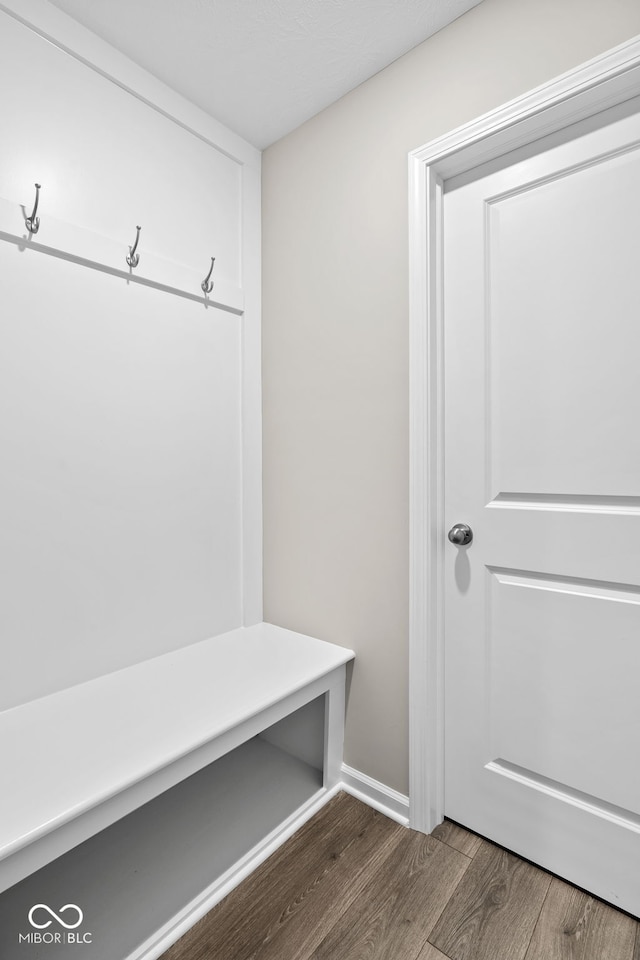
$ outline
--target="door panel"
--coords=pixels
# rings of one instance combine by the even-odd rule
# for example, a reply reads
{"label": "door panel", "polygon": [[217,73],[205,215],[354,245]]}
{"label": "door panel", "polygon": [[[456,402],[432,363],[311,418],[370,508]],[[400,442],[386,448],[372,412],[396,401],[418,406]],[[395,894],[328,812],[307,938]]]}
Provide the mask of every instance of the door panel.
{"label": "door panel", "polygon": [[569,170],[486,200],[488,281],[491,406],[491,492],[495,494],[531,492],[548,494],[626,496],[636,487],[640,469],[640,445],[628,443],[628,421],[619,411],[632,410],[637,402],[637,365],[640,354],[640,324],[636,322],[640,291],[637,238],[640,221],[640,149]]}
{"label": "door panel", "polygon": [[460,521],[472,525],[475,540],[466,548],[447,544],[445,555],[445,814],[633,913],[640,914],[640,706],[636,691],[640,665],[640,402],[640,269],[640,114],[617,118],[603,114],[601,125],[551,148],[444,193],[445,402],[445,529]]}
{"label": "door panel", "polygon": [[638,802],[637,768],[634,756],[629,754],[628,732],[637,720],[637,678],[635,672],[640,624],[640,596],[619,586],[494,568],[489,573],[489,616],[491,641],[489,685],[492,689],[488,760],[500,759],[613,804],[632,809]]}

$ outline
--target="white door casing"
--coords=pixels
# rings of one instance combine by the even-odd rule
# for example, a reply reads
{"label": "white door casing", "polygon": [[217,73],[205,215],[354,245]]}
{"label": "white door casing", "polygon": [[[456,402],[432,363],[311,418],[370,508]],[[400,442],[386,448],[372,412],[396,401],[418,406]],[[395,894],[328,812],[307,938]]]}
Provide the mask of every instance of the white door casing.
{"label": "white door casing", "polygon": [[[512,291],[503,279],[531,263],[530,284],[539,270],[553,268],[563,247],[562,224],[545,239],[535,235],[560,191],[568,200],[565,227],[581,222],[581,241],[568,256],[575,268],[597,261],[601,275],[629,274],[628,244],[602,244],[594,254],[594,238],[614,228],[606,185],[621,185],[629,173],[638,179],[629,155],[586,167],[571,177],[557,179],[557,168],[583,163],[567,126],[640,93],[640,43],[633,41],[463,129],[411,155],[412,281],[412,525],[411,694],[411,825],[428,832],[444,814],[444,575],[448,566],[461,601],[446,608],[449,627],[489,591],[493,605],[495,665],[481,634],[458,653],[475,661],[468,664],[475,678],[491,664],[497,693],[492,719],[514,715],[511,724],[495,723],[489,738],[484,721],[477,726],[483,754],[480,776],[501,785],[517,807],[519,795],[542,799],[592,823],[594,801],[601,828],[623,837],[639,807],[630,732],[635,716],[619,661],[633,662],[633,624],[639,608],[629,565],[638,559],[625,537],[630,513],[638,512],[632,479],[638,472],[632,457],[616,456],[632,421],[633,360],[609,338],[609,357],[598,348],[598,315],[606,326],[612,310],[621,315],[615,297],[596,304],[593,282],[581,284],[588,320],[576,355],[570,348],[577,324],[565,324],[564,341],[548,352],[559,332],[552,304],[538,304],[533,288],[519,325],[492,320],[490,355],[496,381],[489,392],[493,446],[488,461],[493,474],[485,490],[484,416],[485,387],[474,400],[474,387],[468,382],[469,412],[458,421],[469,428],[455,466],[455,446],[445,485],[443,394],[445,387],[442,294],[442,223],[479,185],[479,166],[516,149],[519,167],[502,161],[480,171],[501,181],[486,185],[504,199],[480,204],[479,239],[482,246],[488,224],[493,233],[491,267],[501,281],[494,285],[490,316],[511,315],[525,277],[519,276]],[[577,717],[573,690],[596,683],[595,662],[562,641],[581,622],[588,635],[581,653],[595,652],[597,634],[607,631],[618,637],[618,647],[600,676],[604,687],[620,681],[616,736],[605,734],[604,701]],[[536,827],[495,839],[567,876],[556,842],[538,818]],[[533,683],[514,682],[528,649],[530,680],[540,666],[542,617],[566,628],[547,642],[558,667],[542,700]],[[474,337],[463,336],[455,374],[485,377],[484,300]],[[583,360],[600,361],[596,375],[585,377],[575,403],[563,371],[581,351]],[[453,509],[473,508],[463,500],[476,459],[481,480],[474,517],[444,513],[444,491]],[[471,548],[454,548],[445,541],[447,527],[458,520],[477,524]],[[601,871],[600,895],[638,912],[632,887],[618,899],[614,880]],[[563,736],[526,735],[535,712],[544,715],[547,732],[564,726]],[[451,708],[470,693],[451,672],[447,695]],[[564,262],[552,281],[560,297],[569,294],[571,271]],[[586,727],[593,749],[577,759],[569,747]],[[533,158],[544,134],[555,149],[545,156],[546,173]],[[548,355],[557,358],[547,365],[548,389],[541,392],[534,372]],[[474,295],[458,276],[459,303],[466,312]],[[536,391],[536,402],[524,417],[514,400]],[[453,765],[448,761],[447,814],[465,820],[466,811],[449,809]],[[607,153],[611,144],[596,145],[598,120],[581,125],[591,129],[591,148]],[[518,649],[504,642],[515,622],[522,638]],[[531,221],[525,233],[508,232],[522,213]],[[607,359],[621,369],[607,390]],[[570,859],[585,845],[575,839],[565,844]],[[544,187],[522,189],[527,177],[546,181]],[[594,886],[581,866],[573,882]],[[535,338],[523,336],[541,312]],[[599,569],[590,559],[597,553],[609,565]],[[457,502],[455,469],[464,479]],[[498,219],[504,244],[494,246]],[[449,357],[456,334],[447,327]],[[539,855],[522,844],[528,833]],[[447,312],[457,303],[448,289]],[[484,288],[484,264],[481,256],[479,283]],[[492,836],[488,821],[476,828]],[[473,561],[493,571],[474,570]],[[548,799],[556,789],[565,799]],[[610,787],[612,771],[619,783]]]}

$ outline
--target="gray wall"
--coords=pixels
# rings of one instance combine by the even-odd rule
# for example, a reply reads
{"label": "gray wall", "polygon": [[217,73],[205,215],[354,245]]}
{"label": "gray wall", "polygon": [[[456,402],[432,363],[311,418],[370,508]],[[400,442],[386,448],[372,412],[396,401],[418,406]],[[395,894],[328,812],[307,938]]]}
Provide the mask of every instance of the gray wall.
{"label": "gray wall", "polygon": [[354,648],[357,654],[347,715],[346,763],[404,793],[408,788],[408,540],[408,289],[407,152],[640,33],[639,0],[485,0],[480,5],[264,152],[263,174],[264,306],[263,349],[264,404],[265,620]]}

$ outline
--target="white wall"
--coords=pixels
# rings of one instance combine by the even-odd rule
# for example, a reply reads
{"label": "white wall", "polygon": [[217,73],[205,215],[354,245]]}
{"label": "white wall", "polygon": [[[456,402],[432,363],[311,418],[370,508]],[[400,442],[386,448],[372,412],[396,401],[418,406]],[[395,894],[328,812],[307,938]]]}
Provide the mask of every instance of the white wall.
{"label": "white wall", "polygon": [[640,4],[635,0],[487,0],[269,149],[263,159],[263,312],[265,575],[265,620],[355,648],[356,658],[347,716],[345,759],[348,764],[404,793],[408,790],[407,683],[408,617],[408,291],[407,152],[640,33]]}
{"label": "white wall", "polygon": [[[1,709],[261,618],[259,235],[259,153],[42,0],[0,4],[0,127],[4,141],[0,172],[0,450],[0,631],[3,663]],[[20,205],[30,210],[36,181],[42,184],[39,232],[28,240]],[[140,266],[128,279],[125,257],[141,224]],[[211,303],[204,304],[199,286],[213,255],[216,259]]]}

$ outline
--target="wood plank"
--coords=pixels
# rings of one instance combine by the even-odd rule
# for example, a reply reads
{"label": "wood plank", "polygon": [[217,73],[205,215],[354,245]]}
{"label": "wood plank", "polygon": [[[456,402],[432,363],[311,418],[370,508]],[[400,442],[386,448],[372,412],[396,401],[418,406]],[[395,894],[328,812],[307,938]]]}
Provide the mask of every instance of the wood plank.
{"label": "wood plank", "polygon": [[610,960],[633,960],[636,937],[637,923],[627,915],[558,879],[553,878],[525,960],[594,960],[603,956]]}
{"label": "wood plank", "polygon": [[342,916],[311,956],[316,960],[360,960],[365,955],[380,960],[399,960],[404,957],[414,959],[423,947],[434,924],[471,862],[468,858],[431,837],[408,829],[387,860],[371,879],[360,896]]}
{"label": "wood plank", "polygon": [[449,820],[445,820],[432,831],[431,835],[469,857],[473,858],[479,848],[482,841],[481,837],[454,822]]}
{"label": "wood plank", "polygon": [[406,834],[406,828],[379,814],[360,833],[325,874],[314,878],[298,894],[265,932],[264,940],[247,960],[280,960],[284,957],[294,957],[298,960],[308,959],[347,909],[362,896],[364,889]]}
{"label": "wood plank", "polygon": [[416,960],[450,960],[431,944],[427,942],[420,953]]}
{"label": "wood plank", "polygon": [[489,842],[484,840],[464,877],[429,938],[430,942],[452,960],[523,960],[552,879],[549,875]]}
{"label": "wood plank", "polygon": [[636,923],[636,937],[634,955],[634,960],[640,960],[640,923]]}
{"label": "wood plank", "polygon": [[374,828],[380,842],[385,831],[395,834],[397,825],[349,795],[341,793],[336,796],[231,893],[199,921],[163,955],[162,960],[229,960],[249,957],[263,942],[266,932],[274,928],[299,895],[325,877],[331,877],[334,869],[350,846]]}

